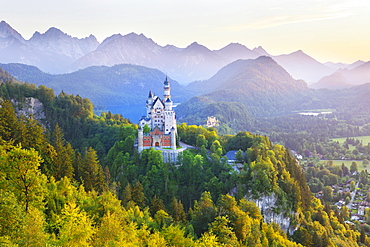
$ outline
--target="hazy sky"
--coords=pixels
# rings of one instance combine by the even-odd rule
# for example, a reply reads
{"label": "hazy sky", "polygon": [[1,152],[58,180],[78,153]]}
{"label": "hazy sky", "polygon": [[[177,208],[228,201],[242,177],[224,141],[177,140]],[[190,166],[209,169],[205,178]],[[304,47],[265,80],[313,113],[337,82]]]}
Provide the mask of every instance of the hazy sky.
{"label": "hazy sky", "polygon": [[119,0],[1,0],[0,19],[6,21],[25,38],[29,39],[36,30],[43,33],[50,27],[56,27],[72,36],[82,38],[94,34],[100,42],[107,37],[117,33],[126,34],[131,32],[142,33],[161,45],[171,44],[180,47],[185,47],[195,41],[211,49],[219,49],[232,42],[237,42],[245,45],[251,49],[258,46],[263,46],[271,55],[287,54],[300,49],[321,62],[331,61],[351,63],[360,59],[366,61],[370,61],[370,0],[230,0],[226,1],[214,0],[137,0],[133,1]]}

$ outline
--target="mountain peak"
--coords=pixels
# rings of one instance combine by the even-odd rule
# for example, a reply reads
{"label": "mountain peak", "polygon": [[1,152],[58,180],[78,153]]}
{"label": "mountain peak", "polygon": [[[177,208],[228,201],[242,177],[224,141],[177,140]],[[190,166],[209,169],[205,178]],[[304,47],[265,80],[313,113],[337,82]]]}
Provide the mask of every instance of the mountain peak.
{"label": "mountain peak", "polygon": [[145,36],[143,34],[139,35],[134,32],[130,32],[132,33],[129,33],[123,36],[123,37],[130,38],[136,38],[140,36]]}
{"label": "mountain peak", "polygon": [[257,62],[265,62],[263,63],[269,62],[276,63],[275,59],[274,61],[270,56],[268,56],[262,55],[264,56],[260,56],[254,60]]}
{"label": "mountain peak", "polygon": [[232,42],[225,47],[245,47],[245,46],[237,42]]}
{"label": "mountain peak", "polygon": [[49,28],[45,33],[45,36],[57,37],[64,36],[70,36],[68,35],[67,34],[62,32],[60,29],[53,27]]}
{"label": "mountain peak", "polygon": [[50,27],[45,33],[41,34],[40,32],[36,31],[33,35],[30,40],[31,42],[35,42],[37,40],[44,39],[49,40],[60,39],[65,37],[68,38],[72,38],[71,36],[63,32],[59,29],[54,27]]}
{"label": "mountain peak", "polygon": [[224,47],[219,50],[233,50],[238,51],[245,50],[252,51],[244,45],[239,43],[235,43],[233,42]]}
{"label": "mountain peak", "polygon": [[12,37],[22,42],[25,42],[24,38],[15,30],[6,22],[4,20],[0,22],[0,38],[5,38]]}
{"label": "mountain peak", "polygon": [[256,52],[261,55],[268,56],[270,56],[270,54],[266,52],[266,50],[261,46],[257,46],[259,47],[254,48],[252,51]]}
{"label": "mountain peak", "polygon": [[100,47],[102,47],[111,42],[117,39],[119,39],[123,37],[119,32],[118,34],[114,34],[109,37],[108,37],[105,39],[103,41],[100,45]]}
{"label": "mountain peak", "polygon": [[[313,58],[305,53],[301,50],[298,50],[289,54],[279,55],[280,56],[275,56],[275,58],[287,58],[291,57],[297,59],[301,59],[307,61],[314,61],[315,63],[319,63],[318,61],[317,61]],[[320,63],[322,66],[326,66]]]}
{"label": "mountain peak", "polygon": [[83,38],[83,40],[88,40],[97,44],[98,46],[99,42],[98,43],[97,38],[93,35],[91,34],[87,37]]}
{"label": "mountain peak", "polygon": [[195,41],[191,43],[188,47],[195,46],[199,46],[199,44]]}
{"label": "mountain peak", "polygon": [[187,47],[186,48],[186,49],[195,50],[201,50],[199,49],[210,51],[208,48],[200,44],[195,41],[192,43]]}
{"label": "mountain peak", "polygon": [[130,33],[125,35],[122,37],[126,40],[134,42],[146,42],[148,41],[152,43],[156,43],[151,39],[146,37],[143,33],[139,34],[135,33],[136,32],[132,32]]}
{"label": "mountain peak", "polygon": [[293,56],[293,54],[296,55],[306,55],[302,50],[298,50],[296,51],[291,53]]}

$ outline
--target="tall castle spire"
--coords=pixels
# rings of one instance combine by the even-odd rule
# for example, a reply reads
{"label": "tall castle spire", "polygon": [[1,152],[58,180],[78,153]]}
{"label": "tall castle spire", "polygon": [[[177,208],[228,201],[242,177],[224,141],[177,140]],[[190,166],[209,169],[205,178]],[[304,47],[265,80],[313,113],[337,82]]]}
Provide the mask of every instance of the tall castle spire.
{"label": "tall castle spire", "polygon": [[166,102],[166,100],[171,98],[170,89],[170,84],[168,80],[167,75],[166,78],[164,82],[164,102]]}

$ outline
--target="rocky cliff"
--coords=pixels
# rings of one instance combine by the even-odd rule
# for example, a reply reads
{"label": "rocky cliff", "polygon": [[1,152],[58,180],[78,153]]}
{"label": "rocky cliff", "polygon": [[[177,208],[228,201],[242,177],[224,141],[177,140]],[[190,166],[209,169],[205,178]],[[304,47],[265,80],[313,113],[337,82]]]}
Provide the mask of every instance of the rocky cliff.
{"label": "rocky cliff", "polygon": [[282,211],[278,209],[277,203],[278,199],[276,195],[274,194],[270,194],[272,195],[264,195],[254,200],[256,204],[260,209],[266,223],[270,223],[274,222],[274,223],[278,224],[283,231],[291,235],[295,232],[294,231],[298,229],[298,225],[295,225],[293,220],[297,215],[297,213],[292,211],[288,212],[282,212]]}

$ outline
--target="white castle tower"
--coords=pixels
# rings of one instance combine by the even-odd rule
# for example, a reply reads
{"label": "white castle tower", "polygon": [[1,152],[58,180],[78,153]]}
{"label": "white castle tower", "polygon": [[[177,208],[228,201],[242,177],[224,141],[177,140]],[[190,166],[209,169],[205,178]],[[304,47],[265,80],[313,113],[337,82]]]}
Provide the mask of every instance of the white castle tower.
{"label": "white castle tower", "polygon": [[146,103],[146,115],[141,118],[139,122],[138,137],[138,151],[140,152],[144,149],[154,147],[154,148],[163,149],[162,152],[167,152],[168,154],[168,149],[172,150],[176,150],[177,127],[176,126],[176,115],[173,109],[173,103],[171,99],[170,84],[166,76],[164,83],[164,89],[163,100],[156,96],[150,91]]}

